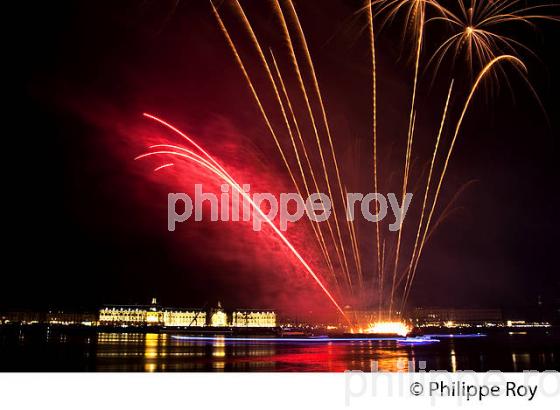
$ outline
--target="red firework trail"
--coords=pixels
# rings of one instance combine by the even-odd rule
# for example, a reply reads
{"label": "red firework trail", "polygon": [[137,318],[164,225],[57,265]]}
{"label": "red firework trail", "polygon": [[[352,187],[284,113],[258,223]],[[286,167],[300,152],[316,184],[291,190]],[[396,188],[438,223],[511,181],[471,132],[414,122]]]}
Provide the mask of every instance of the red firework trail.
{"label": "red firework trail", "polygon": [[[317,275],[301,255],[285,236],[257,205],[252,199],[231,176],[212,156],[193,140],[181,131],[167,122],[151,114],[145,113],[142,115],[159,123],[173,131],[185,139],[201,153],[206,159],[192,150],[186,148],[170,145],[162,144],[153,146],[148,148],[155,148],[160,147],[170,149],[175,149],[182,152],[166,150],[149,152],[134,158],[139,159],[155,155],[172,155],[191,160],[205,168],[224,180],[244,198],[273,230],[282,241],[299,261],[344,318],[349,321],[342,309]],[[156,170],[160,169],[165,166],[171,165],[166,163],[164,166],[156,168]]]}
{"label": "red firework trail", "polygon": [[173,166],[175,165],[172,163],[166,163],[168,164],[164,164],[155,168],[154,171],[155,172],[156,172],[162,169]]}

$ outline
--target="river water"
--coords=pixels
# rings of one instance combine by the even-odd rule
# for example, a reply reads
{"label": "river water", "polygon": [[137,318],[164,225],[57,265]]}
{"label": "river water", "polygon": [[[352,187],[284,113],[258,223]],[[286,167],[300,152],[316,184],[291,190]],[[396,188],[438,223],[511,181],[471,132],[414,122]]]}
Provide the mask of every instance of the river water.
{"label": "river water", "polygon": [[30,330],[23,328],[8,331],[0,330],[0,371],[128,371],[139,372],[168,371],[199,371],[212,372],[233,371],[250,372],[254,371],[277,372],[342,372],[348,370],[410,371],[419,369],[456,371],[463,370],[486,371],[560,370],[560,336],[551,331],[534,333],[517,333],[499,332],[480,337],[451,337],[447,335],[433,336],[439,342],[429,343],[400,343],[396,341],[350,341],[328,342],[246,340],[238,341],[217,337],[206,340],[184,340],[167,333],[100,333],[93,331]]}

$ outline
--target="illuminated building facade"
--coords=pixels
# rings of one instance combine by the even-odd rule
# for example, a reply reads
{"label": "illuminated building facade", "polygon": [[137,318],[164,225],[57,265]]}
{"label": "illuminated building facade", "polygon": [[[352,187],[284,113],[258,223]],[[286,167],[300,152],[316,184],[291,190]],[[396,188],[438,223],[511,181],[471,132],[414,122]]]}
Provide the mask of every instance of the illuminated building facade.
{"label": "illuminated building facade", "polygon": [[208,310],[202,309],[190,309],[163,307],[158,304],[155,298],[150,304],[142,305],[106,305],[99,309],[98,313],[59,311],[50,311],[45,313],[29,312],[12,312],[0,313],[0,325],[18,324],[31,325],[36,324],[58,326],[76,325],[124,328],[131,327],[141,328],[152,327],[184,329],[191,328],[211,327],[216,328],[275,328],[277,324],[277,317],[275,312],[271,310],[248,309],[244,310],[238,309],[230,313],[225,311],[219,302],[217,306]]}
{"label": "illuminated building facade", "polygon": [[163,312],[163,318],[164,326],[169,327],[202,327],[206,325],[207,316],[205,311],[197,310],[189,310],[169,309]]}
{"label": "illuminated building facade", "polygon": [[223,309],[220,302],[218,302],[218,304],[217,308],[212,309],[211,313],[210,322],[210,326],[215,327],[227,327],[228,325],[228,320],[227,315]]}
{"label": "illuminated building facade", "polygon": [[106,306],[100,309],[99,314],[99,326],[118,326],[122,327],[131,326],[154,326],[177,327],[201,327],[206,325],[206,312],[198,309],[187,309],[163,308],[157,304],[157,300],[153,299],[150,305],[110,306]]}
{"label": "illuminated building facade", "polygon": [[232,327],[276,327],[276,312],[269,310],[260,311],[248,310],[238,310],[233,312],[232,317]]}
{"label": "illuminated building facade", "polygon": [[147,318],[146,320],[147,310],[145,306],[132,305],[134,306],[106,306],[99,310],[99,324],[103,326],[143,326],[147,324]]}

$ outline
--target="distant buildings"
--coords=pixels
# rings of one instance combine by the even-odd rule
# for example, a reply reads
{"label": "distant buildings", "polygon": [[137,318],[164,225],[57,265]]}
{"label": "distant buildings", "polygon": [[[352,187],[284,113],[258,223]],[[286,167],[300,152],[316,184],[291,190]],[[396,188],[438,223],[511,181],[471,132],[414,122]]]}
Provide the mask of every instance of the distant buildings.
{"label": "distant buildings", "polygon": [[39,312],[25,311],[10,311],[6,312],[0,313],[0,323],[5,324],[16,323],[29,325],[34,324],[43,323],[47,321],[46,313]]}
{"label": "distant buildings", "polygon": [[86,312],[48,311],[49,312],[23,311],[10,311],[8,312],[0,313],[0,324],[9,324],[11,323],[29,325],[39,324],[60,325],[79,325],[90,326],[97,323],[97,317],[96,313]]}
{"label": "distant buildings", "polygon": [[487,328],[499,327],[512,328],[543,328],[550,327],[551,323],[539,316],[532,315],[530,310],[524,310],[523,314],[514,315],[511,311],[504,311],[501,309],[452,309],[430,308],[416,308],[411,314],[411,319],[415,327],[435,327],[458,328],[480,327]]}
{"label": "distant buildings", "polygon": [[97,315],[93,313],[81,312],[48,311],[47,316],[47,323],[50,325],[68,325],[77,324],[87,326],[91,326],[95,324],[97,320]]}
{"label": "distant buildings", "polygon": [[167,327],[202,327],[206,325],[206,312],[199,310],[192,310],[170,309],[166,309],[163,314],[163,325]]}
{"label": "distant buildings", "polygon": [[159,306],[154,298],[151,305],[135,305],[105,306],[99,310],[99,326],[156,326],[186,328],[206,327],[223,328],[229,327],[262,328],[273,328],[277,326],[276,313],[271,310],[234,310],[229,317],[227,312],[223,309],[219,301],[216,307],[210,309],[209,314],[202,309],[188,309],[166,308]]}
{"label": "distant buildings", "polygon": [[270,310],[262,311],[238,310],[233,312],[232,316],[231,327],[276,327],[276,313]]}
{"label": "distant buildings", "polygon": [[150,305],[111,305],[102,307],[99,311],[99,317],[98,324],[101,326],[130,326],[134,327],[147,326],[182,327],[201,327],[206,325],[206,313],[200,309],[191,309],[163,308],[157,304],[155,297]]}
{"label": "distant buildings", "polygon": [[[517,312],[510,310],[495,309],[459,308],[422,307],[414,309],[401,315],[400,312],[393,312],[393,317],[405,321],[418,328],[427,327],[462,328],[481,327],[486,328],[499,327],[513,328],[518,327],[549,327],[551,322],[547,316],[534,314],[533,309],[524,308]],[[366,329],[374,323],[386,321],[392,316],[387,311],[371,310],[364,309],[360,310],[345,307],[345,314],[354,329]],[[339,327],[345,326],[341,321]]]}
{"label": "distant buildings", "polygon": [[410,317],[415,326],[422,327],[439,326],[454,327],[467,327],[475,325],[495,326],[502,325],[504,321],[501,309],[470,309],[436,308],[416,308],[411,313]]}
{"label": "distant buildings", "polygon": [[160,306],[155,298],[148,305],[108,305],[101,307],[97,313],[58,311],[50,311],[46,313],[30,312],[24,311],[0,313],[0,324],[19,324],[30,325],[34,324],[94,326],[107,327],[131,327],[194,328],[275,328],[277,324],[277,314],[272,310],[244,309],[237,309],[228,314],[219,303],[208,311],[197,308],[173,308]]}
{"label": "distant buildings", "polygon": [[[176,308],[160,306],[154,298],[150,304],[140,305],[105,305],[96,312],[80,312],[53,310],[46,312],[22,311],[0,312],[0,325],[20,324],[25,325],[74,326],[98,326],[104,328],[153,328],[202,330],[223,329],[231,330],[252,329],[273,329],[280,326],[276,312],[268,309],[238,309],[231,311],[224,310],[220,303],[211,308]],[[551,319],[556,311],[540,309],[541,307],[514,310],[490,309],[462,309],[425,307],[415,309],[401,316],[397,311],[394,316],[414,327],[476,328],[512,328],[549,327],[557,322]],[[355,310],[346,306],[345,313],[353,329],[367,329],[376,323],[386,321],[390,316],[388,312],[376,310]],[[337,325],[310,323],[284,319],[282,328],[324,328],[324,330],[340,330],[348,327],[348,323],[342,322]]]}

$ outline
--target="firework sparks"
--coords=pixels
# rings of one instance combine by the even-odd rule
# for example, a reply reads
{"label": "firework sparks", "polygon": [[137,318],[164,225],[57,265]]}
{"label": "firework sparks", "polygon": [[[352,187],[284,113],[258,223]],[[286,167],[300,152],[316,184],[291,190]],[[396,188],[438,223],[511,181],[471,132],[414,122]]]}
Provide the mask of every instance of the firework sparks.
{"label": "firework sparks", "polygon": [[[500,0],[489,2],[473,0],[459,0],[454,9],[435,0],[365,0],[361,11],[367,14],[368,36],[371,60],[371,109],[373,169],[373,188],[377,193],[381,182],[379,170],[378,95],[378,73],[376,49],[377,31],[401,14],[405,15],[403,37],[411,40],[414,45],[412,83],[407,113],[408,121],[403,155],[398,172],[398,194],[403,205],[410,185],[425,190],[418,220],[413,223],[415,230],[405,235],[403,213],[400,218],[398,232],[393,236],[381,235],[379,219],[375,224],[374,268],[371,275],[364,274],[359,238],[352,220],[346,220],[346,228],[340,228],[341,221],[334,201],[333,190],[342,203],[337,205],[348,215],[347,191],[336,150],[322,90],[300,18],[291,0],[272,2],[274,14],[278,17],[290,64],[305,108],[299,113],[274,53],[267,59],[259,38],[239,1],[231,2],[258,56],[272,89],[284,125],[274,129],[272,112],[265,110],[261,88],[257,91],[247,66],[215,6],[211,2],[212,12],[240,69],[292,182],[298,193],[310,194],[324,185],[333,203],[334,228],[327,219],[328,235],[319,224],[311,221],[311,227],[327,268],[341,297],[359,295],[365,304],[371,294],[378,293],[379,321],[383,312],[388,312],[388,322],[378,322],[367,330],[379,334],[390,328],[404,331],[406,326],[392,316],[401,314],[406,306],[426,243],[436,228],[451,212],[450,207],[458,193],[440,215],[435,215],[442,187],[462,124],[474,97],[484,80],[492,79],[503,70],[502,63],[509,62],[525,78],[526,68],[519,56],[521,50],[533,53],[518,40],[497,31],[508,22],[532,25],[535,19],[558,20],[539,13],[547,6],[524,7],[519,0]],[[470,70],[477,66],[478,74],[459,113],[446,155],[440,153],[447,123],[452,112],[451,103],[456,79],[452,80],[447,93],[431,157],[426,163],[427,175],[415,179],[414,153],[419,137],[416,133],[417,118],[423,113],[418,102],[420,79],[428,22],[446,22],[452,32],[428,59],[426,67],[435,64],[437,73],[446,56],[452,54],[455,61],[464,52]],[[184,137],[189,142],[188,147],[163,144],[153,146],[141,158],[157,155],[173,156],[192,161],[226,182],[252,205],[255,212],[267,222],[337,309],[344,316],[338,303],[317,275],[288,240],[219,163],[184,133],[157,117],[145,115]],[[172,167],[174,162],[157,166],[154,171]],[[316,170],[311,158],[321,161]],[[304,135],[308,124],[312,136]],[[282,140],[284,126],[288,139]],[[399,259],[407,257],[404,267]],[[379,214],[379,202],[374,206]],[[385,175],[392,179],[390,170]],[[314,140],[307,145],[306,138]]]}
{"label": "firework sparks", "polygon": [[[409,119],[409,124],[407,142],[407,146],[404,165],[402,191],[402,201],[404,201],[407,189],[409,174],[412,153],[412,149],[414,134],[415,110],[416,95],[418,82],[418,77],[421,51],[422,47],[423,31],[425,17],[423,7],[418,12],[420,13],[419,18],[420,26],[418,38],[414,76],[414,80]],[[391,318],[394,297],[396,276],[399,264],[400,248],[403,230],[404,221],[401,213],[401,225],[398,234],[393,273],[390,300],[389,315]]]}
{"label": "firework sparks", "polygon": [[[372,71],[372,118],[373,150],[373,170],[374,192],[379,192],[378,187],[377,145],[377,65],[376,60],[375,37],[372,2],[371,0],[366,0],[368,20],[370,47],[371,51]],[[383,282],[384,284],[383,271],[381,268],[381,243],[380,236],[379,221],[376,221],[376,247],[377,263],[378,297],[379,314],[381,314],[383,297]],[[379,205],[376,200],[376,213],[379,213]]]}
{"label": "firework sparks", "polygon": [[[283,12],[278,0],[274,0],[274,9],[279,18],[283,32],[289,48],[290,57],[296,73],[300,89],[304,98],[308,114],[313,130],[318,151],[321,161],[324,179],[328,190],[329,197],[333,199],[332,191],[325,158],[314,114],[311,105],[307,88],[304,82],[303,77],[298,60],[296,56],[292,38]],[[346,258],[342,255],[340,251],[344,246],[340,233],[340,229],[336,212],[336,207],[333,207],[333,215],[335,218],[335,225],[338,237],[338,245],[333,234],[333,242],[340,265],[345,274],[347,283],[350,290],[352,293],[352,281],[349,272],[345,269],[348,265]]]}
{"label": "firework sparks", "polygon": [[301,192],[298,184],[294,176],[294,174],[283,150],[278,137],[265,110],[251,78],[245,66],[230,35],[213,3],[211,2],[213,12],[219,25],[221,30],[225,37],[227,42],[230,47],[248,85],[257,104],[268,129],[273,138],[292,181],[298,192]]}
{"label": "firework sparks", "polygon": [[[453,87],[453,80],[450,85],[438,133],[433,153],[427,180],[426,185],[425,193],[422,205],[421,216],[416,236],[411,259],[408,270],[408,275],[404,292],[406,295],[409,284],[409,277],[412,270],[412,266],[416,253],[421,230],[425,215],[426,206],[430,189],[430,185],[432,177],[437,154],[447,114],[450,99]],[[402,305],[401,311],[404,307]]]}
{"label": "firework sparks", "polygon": [[[382,30],[386,24],[391,23],[400,14],[405,14],[404,28],[402,35],[402,39],[410,39],[415,45],[419,42],[422,44],[426,12],[433,11],[439,15],[445,14],[446,10],[438,1],[434,0],[371,0],[371,5],[375,10],[375,15],[382,17],[379,29]],[[368,4],[361,11],[369,13],[370,4]]]}
{"label": "firework sparks", "polygon": [[[507,24],[512,23],[522,24],[535,28],[534,20],[547,20],[558,21],[558,18],[541,14],[541,12],[557,5],[536,5],[527,7],[519,0],[482,1],[478,0],[458,0],[456,12],[449,8],[443,9],[443,15],[434,17],[429,21],[445,23],[452,30],[452,35],[439,45],[426,66],[434,65],[436,74],[447,55],[451,58],[454,66],[458,58],[462,55],[471,73],[479,68],[484,66],[499,55],[509,54],[518,56],[521,51],[525,52],[530,55],[535,56],[534,52],[520,41],[499,31]],[[493,71],[492,75],[496,80],[498,74],[503,72],[500,67]]]}
{"label": "firework sparks", "polygon": [[174,166],[174,163],[167,163],[162,165],[161,165],[155,168],[154,171],[155,172],[157,172],[163,169]]}
{"label": "firework sparks", "polygon": [[[307,62],[310,70],[314,88],[318,99],[324,125],[329,143],[330,151],[335,170],[336,177],[342,204],[344,208],[344,214],[347,215],[348,211],[341,178],[338,161],[334,147],[329,123],[322,94],[314,65],[304,32],[298,15],[292,1],[288,0],[289,9],[297,28]],[[339,239],[343,245],[336,211],[336,207],[333,207],[333,213]],[[345,247],[341,246],[345,264],[346,271],[349,273]],[[349,225],[353,225],[353,221],[347,221],[348,234],[352,237],[352,229]],[[357,268],[359,277],[362,268]],[[357,258],[356,250],[354,248],[354,258]],[[331,192],[328,193],[332,196]]]}
{"label": "firework sparks", "polygon": [[[273,88],[276,99],[281,110],[282,116],[287,129],[292,147],[307,197],[310,195],[310,191],[300,157],[298,149],[295,142],[293,134],[279,90],[267,60],[265,56],[259,41],[244,10],[239,2],[235,0],[234,4],[235,8],[242,20],[244,25],[248,32],[257,52]],[[333,271],[332,264],[320,225],[314,223],[310,219],[310,223],[329,269]],[[238,56],[237,51],[230,41],[230,45],[235,54]],[[230,38],[222,23],[221,25],[229,40]],[[276,62],[273,57],[274,64],[278,74],[279,72]],[[214,11],[221,24],[221,20],[215,8]],[[243,65],[238,57],[238,62],[242,67]],[[296,188],[300,194],[299,188],[295,182]]]}
{"label": "firework sparks", "polygon": [[411,327],[402,322],[378,322],[370,325],[365,331],[365,333],[372,334],[393,334],[405,337],[411,332]]}
{"label": "firework sparks", "polygon": [[231,176],[222,165],[217,162],[212,156],[193,140],[181,131],[167,122],[151,114],[143,114],[148,118],[152,119],[163,125],[178,134],[192,144],[201,154],[184,147],[168,146],[171,148],[178,148],[178,150],[160,150],[148,152],[135,158],[140,159],[150,157],[156,155],[163,155],[174,156],[192,161],[206,169],[223,180],[242,196],[252,207],[257,214],[268,224],[279,238],[287,247],[317,284],[343,317],[346,317],[345,313],[318,276],[297,250],[286,237],[267,216],[262,210],[243,189]]}
{"label": "firework sparks", "polygon": [[526,71],[526,67],[521,60],[514,56],[508,55],[504,55],[495,58],[491,61],[482,69],[473,85],[464,105],[456,125],[452,140],[445,159],[443,167],[436,189],[432,205],[427,220],[422,239],[420,243],[418,254],[411,275],[410,282],[408,288],[408,292],[403,299],[403,305],[405,304],[410,292],[410,287],[414,278],[418,264],[425,242],[426,237],[434,211],[436,206],[452,153],[465,116],[474,95],[483,79],[489,74],[496,65],[503,61],[510,61],[524,71]]}
{"label": "firework sparks", "polygon": [[[316,192],[319,192],[319,187],[306,145],[302,135],[297,117],[295,113],[283,78],[273,53],[271,50],[271,55],[277,77],[280,84],[293,122],[295,127],[297,136],[306,161],[307,168],[312,180]],[[325,242],[326,255],[333,277],[338,287],[339,284],[338,279],[333,267],[326,243]],[[334,241],[334,233],[329,220],[327,220],[327,224],[332,240]],[[321,225],[318,223],[318,230],[324,242],[324,235],[322,234]],[[323,203],[323,212],[326,212]],[[336,241],[334,243],[336,249],[337,249]],[[305,184],[308,186],[306,181]]]}

